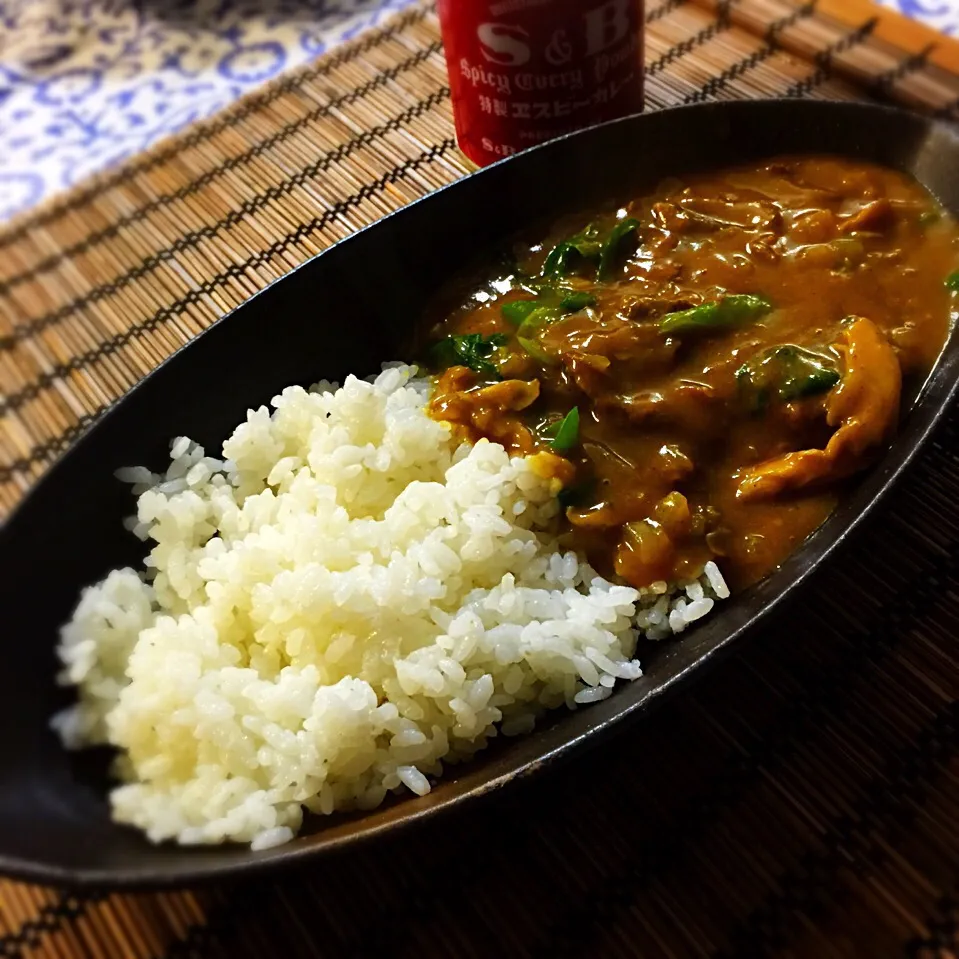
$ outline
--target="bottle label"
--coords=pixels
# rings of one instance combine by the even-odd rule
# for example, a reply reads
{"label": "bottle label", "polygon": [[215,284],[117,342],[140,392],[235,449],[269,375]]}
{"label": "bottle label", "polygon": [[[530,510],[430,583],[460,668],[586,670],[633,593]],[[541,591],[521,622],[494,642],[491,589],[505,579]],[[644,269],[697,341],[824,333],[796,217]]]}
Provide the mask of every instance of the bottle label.
{"label": "bottle label", "polygon": [[643,102],[642,46],[643,32],[643,3],[636,0],[438,0],[459,145],[474,162],[484,165],[561,134],[641,110]]}

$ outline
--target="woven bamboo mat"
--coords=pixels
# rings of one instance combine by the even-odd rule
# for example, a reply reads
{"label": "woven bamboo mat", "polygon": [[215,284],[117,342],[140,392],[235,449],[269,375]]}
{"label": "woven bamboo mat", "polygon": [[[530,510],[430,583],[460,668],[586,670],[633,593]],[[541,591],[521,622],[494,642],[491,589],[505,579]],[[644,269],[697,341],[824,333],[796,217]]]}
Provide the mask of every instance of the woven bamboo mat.
{"label": "woven bamboo mat", "polygon": [[[959,475],[959,413],[955,414],[894,501],[790,621],[788,631],[766,635],[687,694],[576,763],[471,812],[302,872],[230,887],[133,896],[78,894],[0,882],[0,957],[375,956],[614,956],[953,957],[959,955]],[[242,102],[216,118],[13,224],[0,238],[0,512],[7,512],[54,458],[115,398],[210,322],[324,246],[467,171],[453,141],[444,65],[433,15],[423,7]],[[794,5],[783,0],[661,1],[647,10],[648,108],[714,98],[771,95],[892,99],[959,119],[959,46],[855,2]]]}

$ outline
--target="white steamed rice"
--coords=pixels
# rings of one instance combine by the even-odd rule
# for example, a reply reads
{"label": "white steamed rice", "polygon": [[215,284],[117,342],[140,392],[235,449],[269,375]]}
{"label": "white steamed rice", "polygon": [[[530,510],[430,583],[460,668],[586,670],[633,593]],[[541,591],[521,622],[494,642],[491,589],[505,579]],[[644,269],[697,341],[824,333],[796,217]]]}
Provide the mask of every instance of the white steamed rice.
{"label": "white steamed rice", "polygon": [[556,485],[536,473],[536,461],[509,457],[500,445],[456,446],[447,427],[428,418],[424,409],[427,387],[409,367],[393,366],[371,382],[349,377],[342,387],[288,388],[267,408],[251,411],[214,459],[185,437],[175,439],[165,476],[138,466],[120,473],[139,495],[132,531],[154,543],[143,573],[123,568],[85,591],[61,641],[62,682],[78,687],[79,703],[53,720],[68,747],[107,743],[120,749],[117,771],[123,782],[111,794],[114,817],[144,830],[151,840],[201,844],[233,839],[264,848],[292,839],[306,810],[326,815],[338,809],[376,807],[391,790],[426,794],[444,762],[468,759],[494,735],[527,733],[543,710],[604,700],[617,680],[633,680],[642,673],[633,655],[638,631],[662,639],[704,615],[729,592],[713,563],[699,580],[670,591],[664,582],[643,593],[602,579],[573,553],[561,553],[551,535],[557,513]]}

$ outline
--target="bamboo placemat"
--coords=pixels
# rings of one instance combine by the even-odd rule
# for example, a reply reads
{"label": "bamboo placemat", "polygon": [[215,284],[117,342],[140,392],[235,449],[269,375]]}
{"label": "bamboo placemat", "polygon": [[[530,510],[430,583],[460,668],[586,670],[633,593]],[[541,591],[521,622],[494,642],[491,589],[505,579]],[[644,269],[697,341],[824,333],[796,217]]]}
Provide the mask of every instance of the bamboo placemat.
{"label": "bamboo placemat", "polygon": [[[959,414],[953,416],[900,494],[790,621],[788,631],[765,636],[692,690],[605,746],[530,786],[401,838],[276,879],[165,894],[107,896],[0,883],[0,957],[375,956],[613,956],[954,957],[959,956],[959,466]],[[0,237],[0,507],[5,514],[43,470],[110,402],[211,321],[333,241],[467,171],[453,143],[445,70],[432,12],[420,7],[111,173],[12,224]],[[661,1],[647,10],[648,106],[765,95],[892,99],[959,118],[959,46],[855,2],[788,3],[783,0]]]}

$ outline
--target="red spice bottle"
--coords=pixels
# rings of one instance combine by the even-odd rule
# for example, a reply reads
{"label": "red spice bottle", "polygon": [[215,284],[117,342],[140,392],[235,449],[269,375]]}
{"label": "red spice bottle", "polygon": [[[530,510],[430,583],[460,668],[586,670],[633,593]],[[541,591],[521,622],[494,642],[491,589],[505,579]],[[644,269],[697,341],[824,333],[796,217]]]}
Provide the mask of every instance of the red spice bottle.
{"label": "red spice bottle", "polygon": [[526,148],[576,129],[643,110],[643,0],[437,0],[450,79],[458,142],[463,152],[478,165],[485,165]]}

